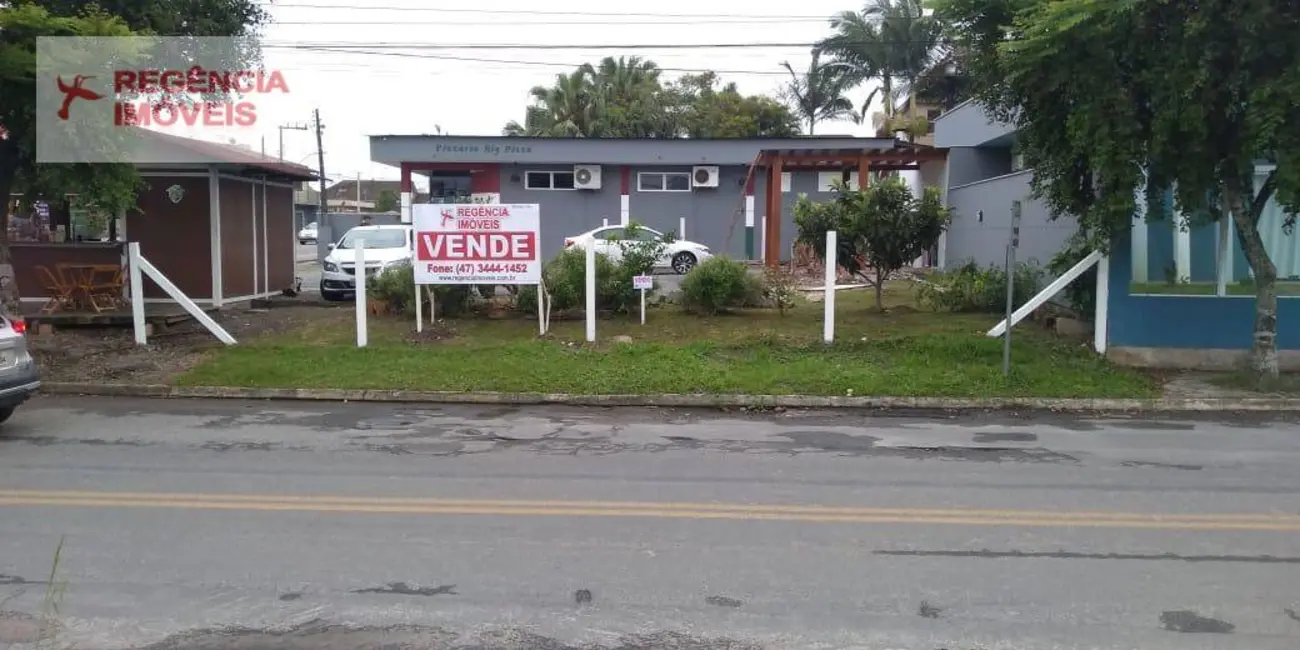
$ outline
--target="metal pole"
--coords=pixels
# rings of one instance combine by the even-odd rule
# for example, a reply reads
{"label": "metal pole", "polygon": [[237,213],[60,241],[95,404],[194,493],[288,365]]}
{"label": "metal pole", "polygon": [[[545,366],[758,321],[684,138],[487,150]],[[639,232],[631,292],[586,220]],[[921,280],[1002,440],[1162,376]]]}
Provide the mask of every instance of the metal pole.
{"label": "metal pole", "polygon": [[319,194],[318,201],[318,215],[317,220],[318,224],[325,223],[327,213],[326,182],[323,148],[323,141],[322,132],[324,127],[321,121],[319,109],[314,109],[314,117],[315,131],[318,153]]}
{"label": "metal pole", "polygon": [[1010,371],[1011,345],[1011,320],[1014,310],[1014,280],[1016,251],[1019,241],[1019,229],[1021,217],[1021,201],[1012,201],[1010,236],[1006,251],[1006,320],[1007,326],[1004,337],[1003,371],[1005,376],[1009,377]]}

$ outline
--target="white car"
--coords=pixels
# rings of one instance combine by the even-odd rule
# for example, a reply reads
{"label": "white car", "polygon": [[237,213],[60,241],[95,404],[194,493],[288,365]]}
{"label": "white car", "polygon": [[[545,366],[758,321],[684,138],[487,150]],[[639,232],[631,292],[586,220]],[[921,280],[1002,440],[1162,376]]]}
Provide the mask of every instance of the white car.
{"label": "white car", "polygon": [[[636,239],[630,239],[626,230],[621,226],[608,226],[595,229],[564,240],[565,249],[574,248],[585,250],[587,246],[594,245],[596,252],[607,256],[614,261],[621,259],[624,248],[640,241],[662,241],[664,234],[652,229],[641,226],[632,230]],[[655,266],[671,268],[677,274],[686,274],[698,263],[713,256],[707,246],[691,241],[678,239],[667,245]]]}
{"label": "white car", "polygon": [[318,234],[318,226],[317,222],[311,222],[298,232],[297,236],[300,244],[316,243]]}
{"label": "white car", "polygon": [[323,299],[330,301],[342,300],[355,296],[356,282],[356,255],[355,248],[357,240],[364,240],[366,273],[372,276],[394,265],[411,262],[413,247],[413,228],[408,225],[374,225],[351,228],[337,243],[329,245],[330,252],[323,261],[320,291]]}
{"label": "white car", "polygon": [[40,378],[37,366],[27,347],[25,321],[18,319],[9,320],[0,315],[0,424],[9,419],[16,408],[34,394],[40,388]]}

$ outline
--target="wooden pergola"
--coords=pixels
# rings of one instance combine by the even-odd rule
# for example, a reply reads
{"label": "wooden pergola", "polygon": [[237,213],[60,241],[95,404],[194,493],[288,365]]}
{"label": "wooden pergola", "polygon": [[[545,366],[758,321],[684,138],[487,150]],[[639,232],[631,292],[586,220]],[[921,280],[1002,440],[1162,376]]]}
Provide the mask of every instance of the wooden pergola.
{"label": "wooden pergola", "polygon": [[763,167],[767,172],[764,244],[763,258],[766,266],[775,267],[780,265],[780,239],[782,202],[781,179],[783,171],[835,171],[858,171],[858,189],[866,189],[871,171],[919,170],[922,162],[947,159],[947,150],[896,141],[893,147],[886,149],[829,149],[821,148],[775,149],[761,150],[750,172]]}

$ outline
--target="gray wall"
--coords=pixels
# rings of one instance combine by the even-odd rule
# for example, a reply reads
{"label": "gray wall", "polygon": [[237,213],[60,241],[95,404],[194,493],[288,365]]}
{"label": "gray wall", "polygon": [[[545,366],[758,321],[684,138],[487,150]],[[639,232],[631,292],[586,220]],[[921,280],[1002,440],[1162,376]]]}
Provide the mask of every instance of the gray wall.
{"label": "gray wall", "polygon": [[[679,231],[679,218],[686,217],[686,238],[709,246],[714,252],[738,259],[745,259],[744,184],[747,173],[746,166],[721,166],[719,188],[697,188],[689,192],[640,192],[637,188],[637,172],[670,171],[691,172],[691,166],[643,166],[631,168],[630,218],[658,231]],[[505,203],[538,203],[541,209],[543,255],[550,258],[562,251],[563,239],[601,226],[604,218],[614,225],[621,221],[620,166],[607,165],[602,168],[602,186],[600,190],[528,190],[523,186],[526,171],[569,171],[573,165],[503,165],[501,183],[501,200]],[[792,174],[791,191],[783,195],[781,238],[783,255],[789,255],[795,236],[792,209],[799,193],[804,192],[815,198],[830,199],[831,193],[817,193],[817,172],[797,172]],[[765,213],[765,174],[759,169],[755,190],[755,252],[761,254],[761,220]]]}
{"label": "gray wall", "polygon": [[1014,133],[1014,127],[1009,124],[993,121],[985,112],[979,103],[972,101],[966,101],[934,120],[934,146],[941,148],[981,146]]}
{"label": "gray wall", "polygon": [[397,165],[403,162],[435,162],[540,164],[667,165],[747,165],[764,149],[894,149],[893,139],[840,137],[749,139],[680,139],[676,140],[585,138],[549,138],[474,136],[377,135],[369,137],[372,161]]}
{"label": "gray wall", "polygon": [[[946,238],[946,267],[952,268],[972,259],[981,266],[1005,264],[1005,248],[1009,238],[1011,202],[1018,199],[1022,201],[1021,239],[1017,257],[1021,261],[1035,260],[1045,266],[1078,228],[1074,219],[1049,220],[1050,213],[1044,204],[1029,197],[1032,171],[1018,173],[950,189],[948,193],[948,202],[953,212],[953,220]],[[979,218],[981,210],[983,214],[982,223]]]}
{"label": "gray wall", "polygon": [[968,184],[1008,174],[1012,171],[1012,159],[1010,147],[956,147],[948,151],[949,178],[948,182],[950,188]]}

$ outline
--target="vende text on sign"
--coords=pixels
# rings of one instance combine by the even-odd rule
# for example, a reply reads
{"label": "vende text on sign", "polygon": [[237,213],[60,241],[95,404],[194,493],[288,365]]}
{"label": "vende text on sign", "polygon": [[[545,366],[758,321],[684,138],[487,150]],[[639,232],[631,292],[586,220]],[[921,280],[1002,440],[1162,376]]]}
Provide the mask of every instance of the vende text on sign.
{"label": "vende text on sign", "polygon": [[540,232],[539,208],[534,204],[420,204],[412,207],[414,228],[416,232],[415,269],[416,283],[423,284],[539,284],[541,279]]}

